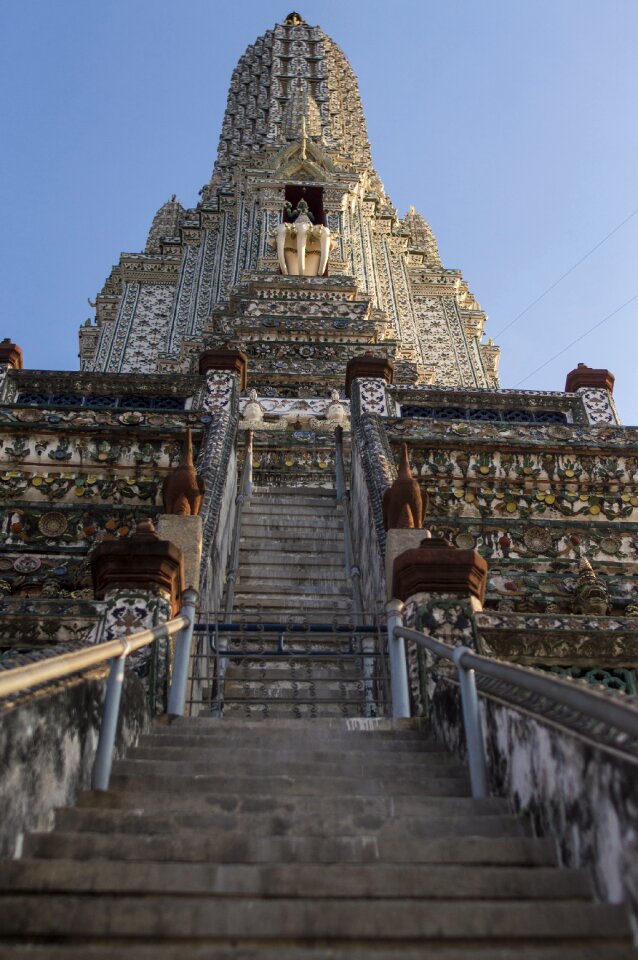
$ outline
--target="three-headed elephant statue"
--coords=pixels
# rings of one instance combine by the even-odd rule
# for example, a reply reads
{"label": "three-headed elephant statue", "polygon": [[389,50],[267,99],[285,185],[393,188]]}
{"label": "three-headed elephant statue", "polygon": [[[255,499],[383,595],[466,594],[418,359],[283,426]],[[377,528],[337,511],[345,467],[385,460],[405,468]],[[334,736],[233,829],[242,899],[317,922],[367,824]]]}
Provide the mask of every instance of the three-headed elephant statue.
{"label": "three-headed elephant statue", "polygon": [[282,274],[294,276],[323,276],[326,270],[331,248],[331,232],[326,226],[313,224],[307,215],[302,213],[293,223],[285,222],[278,225],[272,232],[276,242],[277,256]]}

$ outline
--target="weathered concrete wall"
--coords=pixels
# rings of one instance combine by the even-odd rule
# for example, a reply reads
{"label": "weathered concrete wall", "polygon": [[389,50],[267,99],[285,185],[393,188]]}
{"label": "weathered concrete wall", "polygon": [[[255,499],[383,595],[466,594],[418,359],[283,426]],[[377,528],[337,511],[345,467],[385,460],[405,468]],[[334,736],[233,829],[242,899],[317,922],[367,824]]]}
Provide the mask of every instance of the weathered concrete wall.
{"label": "weathered concrete wall", "polygon": [[[599,748],[586,739],[490,699],[481,696],[481,704],[492,794],[509,797],[515,809],[528,817],[536,833],[555,838],[561,862],[566,866],[591,868],[599,896],[609,902],[625,902],[629,907],[635,934],[638,934],[638,763]],[[431,703],[431,719],[435,736],[460,757],[465,758],[465,746],[458,688],[452,682],[440,680],[435,687]]]}
{"label": "weathered concrete wall", "polygon": [[[51,829],[55,808],[72,804],[80,791],[89,787],[100,725],[107,673],[94,671],[89,675],[0,707],[0,856],[20,856],[23,836],[26,831]],[[140,734],[150,723],[149,697],[143,682],[134,671],[128,670],[123,688],[117,746],[118,755],[137,740]]]}
{"label": "weathered concrete wall", "polygon": [[355,559],[361,570],[361,587],[364,609],[368,612],[375,612],[383,607],[386,593],[384,564],[375,526],[372,520],[372,510],[362,462],[358,449],[358,445],[353,438],[351,457],[350,492],[351,512]]}

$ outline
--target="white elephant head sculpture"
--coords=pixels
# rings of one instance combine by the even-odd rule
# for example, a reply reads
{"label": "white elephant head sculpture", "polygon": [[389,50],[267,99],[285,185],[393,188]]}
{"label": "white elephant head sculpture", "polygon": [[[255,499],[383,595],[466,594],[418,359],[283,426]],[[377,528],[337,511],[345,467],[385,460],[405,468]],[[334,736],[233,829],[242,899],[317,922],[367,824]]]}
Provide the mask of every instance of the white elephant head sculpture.
{"label": "white elephant head sculpture", "polygon": [[278,261],[283,275],[298,276],[324,276],[327,267],[331,246],[331,232],[326,226],[313,224],[306,213],[301,213],[293,223],[285,222],[278,225],[273,232],[276,243]]}

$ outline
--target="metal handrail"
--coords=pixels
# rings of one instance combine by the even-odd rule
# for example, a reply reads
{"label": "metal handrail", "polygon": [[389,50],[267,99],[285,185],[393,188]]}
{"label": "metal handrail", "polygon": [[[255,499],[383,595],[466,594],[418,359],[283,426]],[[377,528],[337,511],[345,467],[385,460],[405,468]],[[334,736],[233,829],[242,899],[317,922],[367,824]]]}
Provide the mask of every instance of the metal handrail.
{"label": "metal handrail", "polygon": [[476,654],[467,646],[457,647],[444,643],[419,632],[400,627],[395,629],[395,633],[426,647],[438,656],[451,660],[455,659],[451,653],[458,653],[459,666],[467,670],[473,669],[480,674],[514,685],[552,700],[559,704],[598,720],[634,738],[638,737],[638,711],[635,707],[600,692],[593,688],[576,685],[572,681],[551,675],[546,675],[529,668]]}
{"label": "metal handrail", "polygon": [[596,690],[576,686],[570,681],[559,677],[544,675],[523,666],[485,657],[475,653],[468,646],[455,646],[438,640],[424,633],[404,627],[401,622],[401,602],[393,600],[388,606],[388,630],[391,670],[393,682],[393,716],[405,717],[410,715],[407,670],[404,647],[405,640],[410,640],[439,657],[452,662],[457,667],[459,679],[473,797],[489,796],[487,768],[475,673],[521,688],[616,729],[620,732],[634,738],[638,738],[638,711],[632,706],[610,698]]}
{"label": "metal handrail", "polygon": [[248,621],[250,622],[216,622],[212,624],[196,624],[194,628],[196,633],[224,632],[252,632],[260,634],[265,632],[276,633],[299,633],[303,634],[320,633],[366,634],[377,631],[380,625],[373,623],[316,623],[312,622],[300,623]]}
{"label": "metal handrail", "polygon": [[198,595],[195,590],[184,590],[182,608],[179,616],[160,625],[74,652],[57,655],[45,660],[0,672],[0,697],[27,691],[37,686],[69,677],[85,670],[111,662],[92,776],[93,789],[107,790],[109,785],[124,677],[126,658],[129,654],[145,647],[156,641],[177,635],[167,711],[170,716],[181,716],[184,712],[188,669]]}
{"label": "metal handrail", "polygon": [[245,454],[238,494],[235,501],[236,507],[235,523],[226,583],[226,597],[224,614],[226,619],[230,622],[234,603],[235,586],[239,562],[241,524],[244,504],[251,497],[253,490],[253,434],[251,430],[246,430],[245,437]]}
{"label": "metal handrail", "polygon": [[8,669],[0,672],[0,697],[5,697],[11,694],[25,692],[35,686],[65,678],[138,650],[158,639],[168,638],[189,624],[188,618],[180,616],[157,627],[80,650],[55,656],[30,664]]}

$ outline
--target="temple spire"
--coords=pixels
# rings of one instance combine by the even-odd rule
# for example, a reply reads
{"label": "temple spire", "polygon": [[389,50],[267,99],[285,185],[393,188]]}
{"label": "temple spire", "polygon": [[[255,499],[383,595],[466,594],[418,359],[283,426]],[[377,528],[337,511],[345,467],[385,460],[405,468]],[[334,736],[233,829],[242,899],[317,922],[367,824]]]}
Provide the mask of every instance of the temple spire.
{"label": "temple spire", "polygon": [[153,220],[145,248],[145,253],[159,253],[161,239],[165,237],[174,237],[179,231],[179,223],[184,214],[184,209],[174,193],[171,198],[157,211]]}

